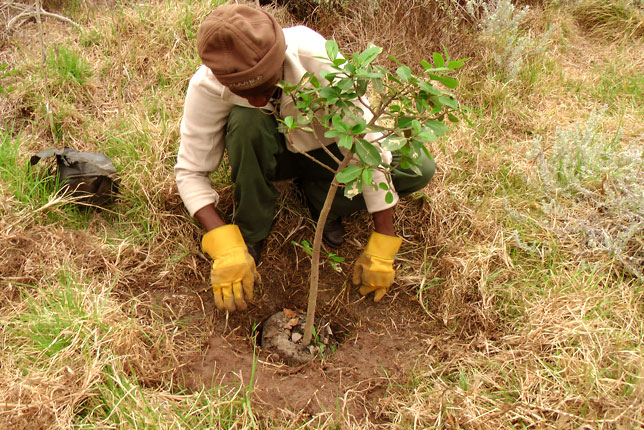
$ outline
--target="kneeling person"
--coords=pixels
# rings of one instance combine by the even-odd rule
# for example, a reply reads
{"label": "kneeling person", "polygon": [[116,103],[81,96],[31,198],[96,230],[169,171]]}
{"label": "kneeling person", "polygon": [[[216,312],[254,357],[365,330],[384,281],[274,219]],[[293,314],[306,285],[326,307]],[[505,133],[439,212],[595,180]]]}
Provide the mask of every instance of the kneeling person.
{"label": "kneeling person", "polygon": [[[339,159],[343,158],[342,152],[332,138],[319,142],[312,133],[296,129],[288,140],[279,132],[277,118],[298,115],[291,101],[275,85],[281,80],[295,85],[306,72],[317,74],[329,66],[318,57],[326,57],[325,38],[305,26],[281,28],[274,17],[262,10],[240,5],[225,5],[217,8],[201,23],[197,38],[198,52],[203,63],[190,80],[181,125],[181,140],[175,172],[179,192],[189,212],[206,230],[201,246],[214,260],[211,273],[211,280],[217,307],[231,311],[247,309],[247,300],[252,299],[254,283],[258,278],[255,266],[260,257],[264,238],[270,233],[279,193],[272,182],[294,178],[301,187],[312,215],[316,220],[323,205],[333,174],[308,157],[314,158],[332,168],[338,167],[323,145]],[[396,169],[391,172],[394,196],[392,203],[385,203],[385,191],[366,186],[363,194],[349,200],[339,192],[335,197],[323,235],[325,243],[336,248],[344,241],[341,217],[365,209],[373,215],[374,230],[354,269],[353,282],[359,286],[361,295],[374,294],[374,300],[379,302],[394,279],[393,261],[402,241],[394,233],[392,208],[401,197],[423,188],[434,174],[435,166],[431,159],[423,158],[420,175],[408,170]],[[226,224],[215,210],[219,195],[212,189],[209,176],[220,164],[225,150],[228,155],[237,208],[233,224]],[[385,181],[383,172],[374,172],[375,182]],[[363,110],[367,121],[371,115],[366,106]]]}

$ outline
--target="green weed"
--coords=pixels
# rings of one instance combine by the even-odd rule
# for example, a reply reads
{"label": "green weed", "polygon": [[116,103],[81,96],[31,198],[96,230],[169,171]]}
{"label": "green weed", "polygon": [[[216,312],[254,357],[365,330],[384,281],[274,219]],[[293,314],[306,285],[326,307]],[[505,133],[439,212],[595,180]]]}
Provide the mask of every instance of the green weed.
{"label": "green weed", "polygon": [[57,79],[57,85],[69,84],[83,86],[92,75],[92,71],[88,61],[80,54],[71,50],[63,45],[48,51],[47,60],[47,65],[49,70]]}

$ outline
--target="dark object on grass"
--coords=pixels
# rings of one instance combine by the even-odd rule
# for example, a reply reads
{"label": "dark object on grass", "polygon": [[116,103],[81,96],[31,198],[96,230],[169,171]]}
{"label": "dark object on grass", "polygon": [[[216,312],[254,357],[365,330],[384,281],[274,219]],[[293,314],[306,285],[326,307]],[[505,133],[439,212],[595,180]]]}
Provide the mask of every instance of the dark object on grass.
{"label": "dark object on grass", "polygon": [[118,189],[118,177],[115,169],[110,159],[103,154],[97,153],[82,152],[69,148],[59,149],[52,148],[41,151],[30,158],[30,162],[32,166],[38,163],[41,159],[56,156],[57,167],[56,172],[58,182],[63,185],[65,192],[75,197],[81,197],[80,202],[96,205],[103,205],[108,203],[116,196]]}

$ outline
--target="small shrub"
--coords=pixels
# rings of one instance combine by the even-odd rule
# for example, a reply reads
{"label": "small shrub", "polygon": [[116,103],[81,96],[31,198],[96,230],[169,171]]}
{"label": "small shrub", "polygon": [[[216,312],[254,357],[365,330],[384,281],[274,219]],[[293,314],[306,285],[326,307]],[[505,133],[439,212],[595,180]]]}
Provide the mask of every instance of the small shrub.
{"label": "small shrub", "polygon": [[482,3],[482,16],[480,25],[481,33],[484,39],[491,46],[495,63],[506,75],[510,79],[515,78],[520,71],[526,54],[534,43],[530,35],[522,31],[519,27],[529,11],[529,5],[517,10],[510,0],[497,0]]}
{"label": "small shrub", "polygon": [[[591,253],[598,251],[611,254],[631,274],[644,280],[644,180],[644,151],[641,144],[624,147],[620,145],[621,136],[619,132],[612,139],[597,131],[607,108],[590,115],[585,124],[579,124],[557,131],[551,149],[547,151],[540,136],[533,141],[534,149],[527,155],[535,161],[536,168],[533,177],[545,193],[542,202],[542,209],[548,219],[558,219],[558,228],[543,222],[544,226],[572,239],[582,239],[582,245]],[[572,199],[575,203],[574,208],[567,208],[561,199]]]}

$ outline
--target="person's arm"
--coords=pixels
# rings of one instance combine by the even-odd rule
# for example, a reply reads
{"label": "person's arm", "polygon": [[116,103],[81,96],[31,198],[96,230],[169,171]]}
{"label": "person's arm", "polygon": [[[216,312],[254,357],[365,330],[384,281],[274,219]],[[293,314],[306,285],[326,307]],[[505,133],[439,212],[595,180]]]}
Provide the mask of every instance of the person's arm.
{"label": "person's arm", "polygon": [[197,210],[211,204],[217,205],[218,199],[218,193],[213,189],[209,174],[217,169],[222,159],[225,147],[224,140],[224,135],[227,119],[234,104],[222,99],[222,86],[216,81],[211,72],[202,65],[191,79],[188,87],[180,129],[181,139],[175,167],[175,178],[179,193],[190,215],[194,216]]}
{"label": "person's arm", "polygon": [[393,222],[393,208],[389,208],[381,211],[373,212],[372,216],[374,224],[374,230],[379,233],[390,236],[396,236],[395,234]]}
{"label": "person's arm", "polygon": [[208,204],[195,212],[194,216],[204,229],[208,232],[218,227],[220,227],[226,224],[216,211],[214,204]]}

